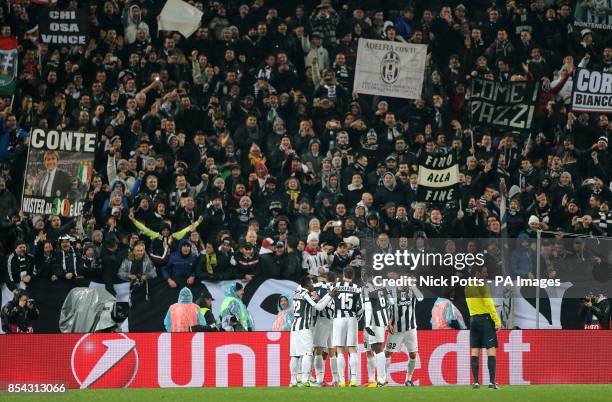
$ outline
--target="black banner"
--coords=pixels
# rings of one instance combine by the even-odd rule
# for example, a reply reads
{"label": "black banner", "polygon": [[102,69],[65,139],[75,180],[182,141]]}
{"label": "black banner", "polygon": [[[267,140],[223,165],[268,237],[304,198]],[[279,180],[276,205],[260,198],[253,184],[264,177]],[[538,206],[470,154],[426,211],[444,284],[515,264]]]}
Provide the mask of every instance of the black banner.
{"label": "black banner", "polygon": [[39,32],[42,42],[53,45],[77,45],[86,46],[88,29],[87,14],[86,9],[68,10],[49,9],[41,13],[39,25]]}
{"label": "black banner", "polygon": [[454,200],[458,197],[457,187],[459,183],[459,168],[456,153],[452,151],[445,154],[433,155],[435,154],[426,154],[422,155],[419,163],[418,176],[417,199],[420,201],[445,203]]}
{"label": "black banner", "polygon": [[572,110],[576,112],[581,112],[612,113],[612,74],[596,71],[592,71],[582,68],[578,68],[574,76],[572,91]]}
{"label": "black banner", "polygon": [[470,101],[471,121],[472,125],[489,125],[511,130],[523,131],[530,129],[536,109],[539,85],[531,81],[500,82],[481,79],[472,80]]}

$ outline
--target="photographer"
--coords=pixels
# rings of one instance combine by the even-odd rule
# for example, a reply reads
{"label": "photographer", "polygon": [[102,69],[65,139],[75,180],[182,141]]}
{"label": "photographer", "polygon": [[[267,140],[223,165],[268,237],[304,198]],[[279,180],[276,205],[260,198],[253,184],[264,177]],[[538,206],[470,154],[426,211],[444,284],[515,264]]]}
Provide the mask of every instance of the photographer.
{"label": "photographer", "polygon": [[601,293],[595,296],[591,293],[584,298],[578,314],[580,318],[584,320],[584,329],[609,329],[610,314],[611,310],[610,301]]}
{"label": "photographer", "polygon": [[145,250],[145,243],[139,241],[134,247],[128,255],[122,262],[118,272],[118,276],[121,280],[130,281],[132,286],[140,285],[144,282],[157,276],[154,265]]}
{"label": "photographer", "polygon": [[35,303],[34,299],[31,299],[26,291],[18,289],[15,293],[13,300],[6,304],[2,309],[0,313],[3,331],[8,334],[13,333],[33,333],[33,329],[31,325],[31,320],[36,320],[39,315],[39,310],[35,307]]}

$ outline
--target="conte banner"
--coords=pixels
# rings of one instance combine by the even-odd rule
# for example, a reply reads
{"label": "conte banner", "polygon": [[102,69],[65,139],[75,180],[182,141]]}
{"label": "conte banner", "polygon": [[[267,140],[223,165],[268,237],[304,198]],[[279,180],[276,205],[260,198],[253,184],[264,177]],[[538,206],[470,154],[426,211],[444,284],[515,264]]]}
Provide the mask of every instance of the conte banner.
{"label": "conte banner", "polygon": [[43,11],[41,14],[39,24],[39,32],[42,42],[53,45],[78,45],[83,46],[87,45],[87,36],[88,30],[87,9],[65,10],[59,10],[54,8]]}
{"label": "conte banner", "polygon": [[456,199],[458,195],[456,188],[459,183],[459,170],[457,158],[455,152],[449,152],[441,155],[427,154],[423,155],[419,164],[418,176],[417,199],[420,201],[445,203]]}
{"label": "conte banner", "polygon": [[[289,332],[256,332],[252,333],[117,333],[54,335],[1,335],[0,353],[6,363],[0,369],[0,389],[31,384],[39,387],[62,384],[67,388],[138,388],[258,386],[264,387],[287,386],[290,380],[289,365]],[[533,384],[612,383],[612,371],[605,369],[612,366],[612,331],[513,330],[498,332],[499,346],[497,354],[497,381],[501,384],[524,385]],[[419,352],[413,380],[417,385],[468,385],[471,379],[470,364],[469,331],[423,331],[418,332]],[[389,385],[404,385],[408,356],[403,351],[393,355],[389,371]],[[357,377],[361,383],[367,382],[367,356],[360,347]],[[487,383],[486,354],[482,355],[481,383]],[[326,363],[326,381],[331,381],[329,359]],[[598,345],[594,349],[584,345]]]}
{"label": "conte banner", "polygon": [[539,86],[532,82],[527,81],[507,82],[502,82],[480,79],[472,80],[470,101],[471,119],[472,125],[489,125],[511,130],[525,131],[531,128],[537,102]]}
{"label": "conte banner", "polygon": [[417,99],[421,97],[427,51],[426,45],[366,39],[360,38],[358,44],[358,49],[354,82],[354,91],[358,93],[412,99]]}
{"label": "conte banner", "polygon": [[93,162],[97,138],[96,133],[86,133],[66,131],[62,132],[37,128],[32,130],[29,147],[22,203],[22,211],[37,214],[51,214],[66,217],[73,217],[81,214],[85,196],[90,182],[93,170]]}
{"label": "conte banner", "polygon": [[585,112],[612,113],[612,74],[596,71],[592,71],[582,68],[578,68],[575,73],[572,90],[572,110],[576,112]]}

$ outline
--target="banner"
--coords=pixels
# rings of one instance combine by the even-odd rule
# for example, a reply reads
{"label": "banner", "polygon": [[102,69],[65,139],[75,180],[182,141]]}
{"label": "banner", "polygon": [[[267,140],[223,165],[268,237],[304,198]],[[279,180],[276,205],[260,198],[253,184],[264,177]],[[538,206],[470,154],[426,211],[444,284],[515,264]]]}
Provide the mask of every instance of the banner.
{"label": "banner", "polygon": [[592,71],[582,68],[578,68],[574,77],[572,91],[572,110],[575,112],[585,112],[612,113],[612,74],[596,71]]}
{"label": "banner", "polygon": [[358,44],[358,49],[354,82],[354,91],[358,93],[412,99],[417,99],[421,97],[427,51],[427,45],[366,39],[360,38]]}
{"label": "banner", "polygon": [[421,159],[418,170],[418,176],[417,199],[420,201],[445,203],[454,200],[458,197],[457,187],[459,183],[459,168],[456,153],[451,151],[445,154],[436,155],[430,154],[425,154]]}
{"label": "banner", "polygon": [[53,8],[41,13],[39,25],[39,31],[42,42],[47,44],[62,45],[64,44],[86,46],[88,30],[87,12],[85,9],[69,10],[60,10]]}
{"label": "banner", "polygon": [[[289,332],[256,332],[252,333],[149,333],[127,334],[115,333],[48,335],[1,335],[0,352],[6,363],[0,369],[0,389],[8,390],[9,384],[63,385],[67,388],[140,388],[258,386],[264,387],[287,386],[290,380],[289,363]],[[496,379],[499,384],[523,385],[536,384],[607,384],[612,382],[612,373],[608,368],[612,366],[612,331],[555,331],[506,330],[498,332],[499,347],[497,351]],[[470,385],[470,361],[469,331],[432,331],[422,330],[418,332],[419,350],[413,380],[416,385]],[[403,350],[393,355],[388,373],[389,385],[404,385],[408,356]],[[367,360],[362,345],[360,332],[359,363],[356,374],[360,383],[367,383]],[[483,385],[488,383],[487,356],[483,353],[480,373]],[[328,358],[326,364],[325,381],[332,381]]]}
{"label": "banner", "polygon": [[574,26],[580,30],[584,29],[601,30],[612,30],[612,13],[609,11],[612,10],[612,5],[609,0],[599,1],[578,1],[576,5],[574,16]]}
{"label": "banner", "polygon": [[159,30],[172,31],[177,31],[187,38],[193,34],[197,30],[200,25],[203,14],[202,11],[188,3],[180,0],[168,0],[166,3],[159,16]]}
{"label": "banner", "polygon": [[72,217],[80,215],[93,172],[93,163],[97,137],[96,133],[84,133],[67,131],[61,132],[37,128],[32,131],[29,147],[22,202],[22,211],[35,214],[58,215],[65,217]]}
{"label": "banner", "polygon": [[14,94],[16,87],[16,83],[18,68],[18,56],[17,45],[18,47],[17,39],[13,37],[14,38],[0,38],[0,96],[11,96]]}
{"label": "banner", "polygon": [[535,82],[525,81],[502,82],[480,79],[472,79],[470,103],[471,113],[471,121],[473,125],[489,125],[511,130],[525,131],[530,129],[536,109],[539,86]]}

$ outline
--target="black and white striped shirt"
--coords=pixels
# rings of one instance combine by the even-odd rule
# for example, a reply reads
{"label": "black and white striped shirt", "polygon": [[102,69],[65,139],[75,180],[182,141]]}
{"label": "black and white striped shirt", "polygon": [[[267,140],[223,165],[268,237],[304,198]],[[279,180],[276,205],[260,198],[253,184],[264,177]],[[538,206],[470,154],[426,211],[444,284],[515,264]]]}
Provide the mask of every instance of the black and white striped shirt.
{"label": "black and white striped shirt", "polygon": [[[314,286],[321,300],[324,297],[328,294],[330,289],[330,285],[326,283],[322,282],[318,282],[314,284]],[[333,307],[331,303],[325,307],[322,311],[317,311],[316,314],[317,319],[320,317],[330,319],[333,317],[333,313],[334,311]]]}
{"label": "black and white striped shirt", "polygon": [[384,287],[378,287],[370,282],[363,287],[363,297],[366,315],[365,318],[365,323],[366,327],[373,326],[378,326],[385,327],[389,324],[388,314],[388,310],[393,303],[393,299],[391,298],[388,290]]}
{"label": "black and white striped shirt", "polygon": [[407,289],[393,289],[392,294],[394,302],[390,309],[390,322],[394,327],[394,332],[404,332],[417,328],[416,315],[416,301],[423,301],[423,295],[415,286]]}
{"label": "black and white striped shirt", "polygon": [[361,287],[353,283],[344,281],[342,282],[337,282],[334,287],[338,291],[334,299],[334,318],[347,317],[357,317],[362,311],[361,293],[362,293]]}
{"label": "black and white striped shirt", "polygon": [[[302,268],[306,271],[308,275],[317,276],[321,275],[325,275],[329,270],[330,257],[327,252],[321,250],[317,251],[310,252],[306,250],[302,252]],[[320,268],[323,268],[322,273]]]}
{"label": "black and white striped shirt", "polygon": [[292,326],[292,331],[305,330],[313,328],[316,320],[314,312],[323,310],[331,301],[331,297],[327,295],[316,302],[311,298],[309,290],[300,286],[296,290],[293,296],[294,314],[294,320]]}

